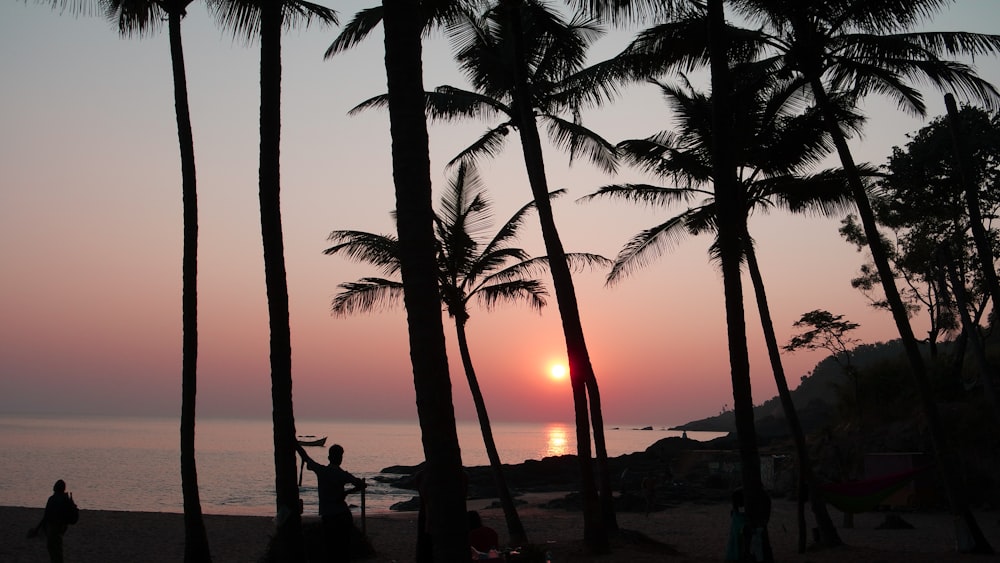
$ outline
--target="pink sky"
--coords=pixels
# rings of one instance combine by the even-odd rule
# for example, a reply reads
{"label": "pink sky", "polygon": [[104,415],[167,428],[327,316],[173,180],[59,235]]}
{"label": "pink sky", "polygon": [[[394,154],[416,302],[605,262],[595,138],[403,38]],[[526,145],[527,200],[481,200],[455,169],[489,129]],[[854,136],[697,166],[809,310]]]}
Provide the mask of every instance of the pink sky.
{"label": "pink sky", "polygon": [[[0,190],[0,413],[57,411],[173,415],[179,409],[181,200],[168,47],[165,33],[141,41],[120,39],[109,25],[97,18],[75,18],[40,5],[7,2],[0,5],[0,168],[3,172]],[[321,255],[327,233],[335,229],[391,231],[392,194],[387,115],[377,112],[347,118],[349,107],[385,90],[380,37],[330,62],[321,57],[337,30],[312,27],[287,34],[284,45],[282,191],[293,344],[294,397],[298,416],[313,418],[414,418],[415,409],[403,311],[347,318],[331,318],[328,305],[339,283],[372,273],[365,267]],[[217,29],[199,6],[185,20],[184,35],[196,147],[201,215],[199,413],[203,416],[269,417],[268,337],[257,202],[258,54]],[[676,424],[714,414],[731,402],[720,275],[707,258],[708,238],[688,240],[652,266],[611,289],[604,286],[604,271],[577,276],[581,313],[609,424]],[[780,341],[787,341],[800,313],[822,307],[861,324],[857,336],[868,343],[896,337],[891,321],[848,285],[863,258],[837,236],[838,221],[769,215],[752,222]],[[468,329],[474,361],[494,420],[571,421],[569,384],[548,377],[549,366],[566,355],[553,296],[542,315],[523,308],[473,312]],[[555,207],[566,249],[614,255],[627,238],[664,215],[611,202],[576,204],[575,199],[615,180],[583,165],[567,170],[565,154],[547,153],[551,187],[570,191]],[[627,101],[586,117],[586,123],[612,141],[646,136],[671,125],[658,92],[643,86],[627,91]],[[927,121],[901,115],[890,105],[875,100],[864,108],[872,119],[864,139],[854,142],[858,159],[877,163]],[[499,159],[482,167],[501,222],[530,198],[515,144]],[[444,163],[485,129],[485,123],[431,127],[433,178],[441,186]],[[1000,19],[983,1],[964,0],[930,28],[994,32]],[[755,400],[761,402],[775,394],[752,302],[747,302]],[[425,85],[464,84],[450,67],[447,44],[439,39],[425,46]],[[449,318],[445,318],[457,413],[463,420],[474,417]],[[824,354],[800,353],[784,357],[792,387]],[[534,220],[527,225],[523,246],[534,254],[543,253]],[[986,59],[978,66],[983,77],[998,83],[1000,64]],[[941,94],[927,93],[930,118],[944,113]],[[611,55],[622,43],[620,34],[599,44],[599,56]],[[338,2],[342,21],[370,2]],[[918,317],[913,324],[920,335],[926,324]]]}

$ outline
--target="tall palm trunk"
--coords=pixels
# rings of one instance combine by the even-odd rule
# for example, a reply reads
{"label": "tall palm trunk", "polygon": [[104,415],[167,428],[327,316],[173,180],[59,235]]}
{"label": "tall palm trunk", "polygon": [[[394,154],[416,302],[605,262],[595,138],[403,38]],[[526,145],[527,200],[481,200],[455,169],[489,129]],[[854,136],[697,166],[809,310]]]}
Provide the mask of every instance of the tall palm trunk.
{"label": "tall palm trunk", "polygon": [[972,232],[984,280],[994,305],[994,311],[1000,311],[1000,284],[995,267],[993,251],[984,224],[977,191],[969,176],[965,140],[954,97],[950,92],[945,97],[949,126],[952,138],[959,177],[964,194]]}
{"label": "tall palm trunk", "polygon": [[469,555],[464,480],[454,412],[440,305],[434,235],[428,134],[426,124],[422,75],[421,16],[417,2],[406,0],[382,0],[389,110],[400,261],[417,407],[426,464],[425,475],[428,517],[431,524],[434,560],[443,563],[468,560]]}
{"label": "tall palm trunk", "polygon": [[[567,322],[575,325],[571,330],[579,334],[573,338],[579,351],[579,368],[583,380],[590,411],[590,424],[593,429],[593,442],[597,468],[596,481],[598,485],[599,499],[603,527],[610,532],[618,530],[608,458],[602,406],[597,378],[586,347],[573,283],[551,211],[551,206],[546,203],[549,209],[547,220],[551,221],[551,230],[564,266],[560,278],[564,290],[560,294],[560,281],[556,281],[556,274],[553,269],[553,283],[561,312],[564,306],[573,309],[569,319],[563,316],[564,327]],[[507,1],[512,19],[511,28],[514,34],[515,66],[515,96],[523,100],[530,100],[523,63],[524,59],[520,12],[520,0]],[[531,184],[536,201],[540,197],[548,198],[541,146],[529,101],[519,119],[530,118],[534,140],[528,144],[537,147],[537,160],[541,165],[541,183]],[[547,246],[549,239],[545,239],[550,262],[553,256],[552,249]],[[540,212],[539,217],[541,221],[546,221]],[[573,361],[570,366],[572,379]],[[529,170],[529,183],[532,177]],[[524,143],[522,130],[522,148]]]}
{"label": "tall palm trunk", "polygon": [[818,106],[822,112],[846,174],[882,286],[911,368],[911,373],[918,391],[934,447],[935,458],[942,474],[948,499],[955,521],[959,550],[977,553],[993,553],[993,549],[983,534],[967,503],[953,455],[927,378],[926,368],[904,306],[894,281],[894,277],[885,248],[881,244],[874,213],[855,163],[819,74],[814,72],[809,78],[811,87]]}
{"label": "tall palm trunk", "polygon": [[456,316],[455,321],[458,345],[463,365],[469,384],[490,465],[507,525],[511,545],[524,545],[528,543],[528,538],[515,506],[514,501],[502,469],[502,465],[494,439],[489,418],[484,399],[477,379],[469,350],[465,327],[466,323],[465,319]]}
{"label": "tall palm trunk", "polygon": [[296,436],[292,397],[292,388],[289,301],[283,249],[283,238],[280,207],[280,124],[282,3],[275,0],[261,3],[260,29],[261,51],[261,82],[259,192],[263,249],[270,332],[270,355],[276,503],[277,516],[274,542],[275,554],[283,561],[300,561],[304,559],[297,479]]}
{"label": "tall palm trunk", "polygon": [[745,203],[736,176],[735,160],[729,142],[732,130],[731,89],[728,64],[728,40],[725,34],[725,22],[722,0],[708,0],[711,81],[712,89],[712,164],[715,181],[715,198],[718,205],[718,242],[724,289],[730,364],[733,390],[735,419],[740,451],[741,471],[746,508],[745,545],[750,545],[751,535],[758,530],[762,541],[762,553],[765,561],[773,560],[767,537],[766,528],[771,506],[761,483],[760,462],[755,428],[740,267],[743,247],[742,241],[746,239],[745,222]]}
{"label": "tall palm trunk", "polygon": [[195,456],[195,427],[198,343],[197,257],[198,249],[198,211],[193,137],[187,91],[185,66],[181,35],[181,21],[184,6],[172,7],[167,16],[174,88],[175,109],[181,160],[183,215],[182,302],[182,392],[180,432],[180,462],[184,513],[185,543],[184,561],[188,563],[212,561],[201,506]]}
{"label": "tall palm trunk", "polygon": [[800,553],[805,552],[807,539],[804,514],[804,498],[808,497],[820,531],[820,544],[827,546],[834,546],[842,543],[818,488],[807,446],[804,432],[788,387],[766,295],[757,257],[750,241],[746,239],[745,248],[748,270],[753,286],[766,345],[780,400],[796,449],[799,469],[798,530],[798,548]]}
{"label": "tall palm trunk", "polygon": [[610,533],[619,531],[614,504],[613,490],[611,482],[601,400],[596,375],[592,366],[588,361],[587,365],[589,369],[585,374],[585,382],[590,408],[591,422],[593,430],[595,454],[597,465],[597,479],[603,523]]}
{"label": "tall palm trunk", "polygon": [[583,333],[574,286],[563,247],[556,228],[549,197],[540,139],[534,117],[526,77],[521,27],[520,0],[505,0],[513,36],[514,52],[514,103],[523,154],[529,181],[541,226],[542,234],[549,262],[566,344],[574,406],[578,455],[581,474],[581,495],[583,500],[584,540],[592,551],[599,553],[609,551],[608,530],[603,520],[602,507],[596,488],[592,464],[590,429],[587,398],[587,381],[594,376]]}

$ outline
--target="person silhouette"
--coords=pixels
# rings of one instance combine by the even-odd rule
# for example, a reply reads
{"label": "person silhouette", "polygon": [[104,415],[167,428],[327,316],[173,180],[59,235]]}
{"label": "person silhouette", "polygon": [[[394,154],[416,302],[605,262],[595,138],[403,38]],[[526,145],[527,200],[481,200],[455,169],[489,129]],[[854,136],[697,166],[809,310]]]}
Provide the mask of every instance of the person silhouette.
{"label": "person silhouette", "polygon": [[70,523],[69,519],[70,507],[75,506],[70,495],[66,491],[66,483],[60,478],[53,486],[53,494],[48,498],[42,518],[37,526],[29,530],[28,537],[37,537],[40,532],[45,534],[47,549],[51,563],[63,563],[63,537]]}
{"label": "person silhouette", "polygon": [[[346,495],[365,489],[366,485],[363,480],[352,475],[341,468],[345,448],[336,443],[329,448],[328,457],[330,464],[326,466],[315,461],[309,456],[301,445],[297,444],[296,448],[304,461],[307,468],[316,474],[318,485],[319,509],[328,561],[336,562],[346,562],[350,560],[350,542],[353,525],[353,517],[346,501]],[[344,489],[347,484],[353,485],[353,489]]]}
{"label": "person silhouette", "polygon": [[469,530],[469,542],[471,547],[482,553],[488,553],[490,550],[499,548],[499,540],[497,532],[492,528],[485,526],[482,522],[480,514],[474,510],[467,511]]}

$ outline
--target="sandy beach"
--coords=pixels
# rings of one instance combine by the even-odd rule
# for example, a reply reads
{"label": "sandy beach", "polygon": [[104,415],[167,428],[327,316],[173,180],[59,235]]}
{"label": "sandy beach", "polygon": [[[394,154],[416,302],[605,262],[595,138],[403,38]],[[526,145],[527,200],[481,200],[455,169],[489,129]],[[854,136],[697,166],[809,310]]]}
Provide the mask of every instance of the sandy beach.
{"label": "sandy beach", "polygon": [[[542,508],[538,504],[559,494],[527,494],[519,511],[532,543],[551,551],[554,561],[585,562],[722,561],[728,526],[728,506],[722,503],[682,503],[651,514],[624,512],[618,514],[620,528],[641,534],[623,533],[613,538],[611,555],[590,556],[582,546],[582,518],[579,512]],[[885,519],[886,513],[856,514],[854,528],[839,530],[846,546],[798,554],[796,548],[795,503],[787,500],[775,500],[770,530],[776,561],[821,563],[828,562],[939,562],[1000,560],[1000,558],[955,554],[952,520],[946,512],[898,512],[914,529],[876,529]],[[99,563],[120,562],[173,563],[183,560],[183,523],[181,514],[98,511],[83,511],[79,522],[66,535],[66,560],[71,563]],[[206,515],[206,521],[214,562],[253,563],[263,553],[273,525],[269,517]],[[382,513],[366,516],[367,533],[378,555],[367,561],[404,563],[414,561],[416,513]],[[25,532],[41,518],[41,508],[0,507],[0,561],[7,563],[47,562],[44,541],[25,539]],[[994,548],[1000,548],[1000,512],[977,512],[979,522]],[[484,501],[469,501],[470,508],[479,509],[486,524],[496,528],[504,539],[503,515],[499,509],[486,507]],[[833,512],[835,522],[840,522],[840,512]]]}

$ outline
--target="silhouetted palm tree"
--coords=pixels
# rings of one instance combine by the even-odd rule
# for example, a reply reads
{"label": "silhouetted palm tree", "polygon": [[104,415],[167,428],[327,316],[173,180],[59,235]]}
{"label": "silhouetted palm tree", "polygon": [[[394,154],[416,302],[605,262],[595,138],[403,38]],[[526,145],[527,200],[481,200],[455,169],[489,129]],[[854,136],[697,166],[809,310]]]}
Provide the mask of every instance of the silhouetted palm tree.
{"label": "silhouetted palm tree", "polygon": [[180,22],[192,0],[54,0],[51,5],[63,7],[69,3],[72,12],[79,13],[98,6],[109,21],[116,25],[120,34],[125,37],[140,36],[158,31],[164,19],[167,21],[174,89],[175,111],[181,160],[183,216],[182,298],[182,391],[180,433],[180,460],[185,529],[185,544],[184,561],[189,562],[203,562],[212,561],[201,508],[195,454],[195,430],[198,340],[197,313],[198,308],[197,289],[198,213],[195,159]]}
{"label": "silhouetted palm tree", "polygon": [[[766,212],[772,208],[829,215],[846,209],[851,201],[842,176],[833,170],[805,177],[804,171],[832,150],[818,112],[789,113],[802,105],[801,92],[786,90],[787,82],[775,81],[767,69],[747,64],[734,69],[738,84],[731,140],[739,169],[739,181],[746,196],[743,223],[755,212]],[[717,212],[712,190],[700,187],[712,181],[711,151],[712,143],[710,96],[696,92],[686,80],[682,88],[657,83],[677,117],[675,131],[664,131],[645,139],[623,141],[618,146],[620,157],[659,177],[676,182],[677,187],[663,187],[640,184],[608,185],[581,200],[607,197],[640,203],[668,206],[701,197],[700,203],[634,236],[619,253],[607,281],[612,284],[648,263],[684,236],[716,231]],[[786,380],[753,242],[748,236],[744,250],[779,396],[798,453],[800,474],[800,495],[799,550],[805,551],[806,534],[802,502],[809,497],[826,545],[840,544],[839,537],[817,489],[802,428]]]}
{"label": "silhouetted palm tree", "polygon": [[[544,305],[545,287],[532,274],[544,265],[545,259],[531,259],[522,249],[511,246],[527,214],[534,206],[533,202],[520,209],[488,241],[483,238],[491,224],[492,207],[479,176],[471,165],[461,164],[442,198],[436,220],[440,293],[448,315],[454,319],[460,354],[475,406],[486,449],[504,512],[512,544],[519,545],[528,542],[502,470],[502,466],[493,436],[485,403],[474,369],[466,335],[469,302],[475,298],[489,310],[500,302],[525,302],[539,311]],[[323,252],[328,255],[343,254],[353,259],[373,264],[389,276],[399,272],[399,244],[394,237],[355,231],[334,231],[329,238],[336,244]],[[402,294],[402,283],[393,279],[367,277],[355,282],[340,284],[342,290],[333,301],[333,312],[341,315],[369,311],[397,303]],[[581,263],[602,262],[604,258],[574,253],[573,258]]]}
{"label": "silhouetted palm tree", "polygon": [[[456,58],[477,89],[474,93],[450,87],[440,87],[426,97],[428,115],[433,118],[452,119],[458,117],[502,115],[508,120],[493,128],[452,161],[470,161],[498,150],[511,127],[518,128],[532,192],[538,212],[566,340],[575,410],[585,519],[584,536],[594,550],[607,550],[607,526],[614,526],[614,514],[608,470],[599,471],[601,498],[596,493],[591,465],[589,426],[592,415],[599,465],[605,468],[607,458],[599,393],[583,334],[571,274],[552,214],[536,118],[545,120],[554,139],[574,155],[581,151],[607,169],[613,169],[613,146],[576,123],[559,118],[559,110],[571,110],[580,94],[576,92],[559,92],[557,82],[582,66],[587,45],[597,34],[591,23],[579,19],[567,24],[539,3],[527,2],[523,16],[521,1],[506,1],[480,16],[468,11],[451,24],[450,31],[457,49]],[[378,96],[359,105],[354,111],[386,105],[385,96]],[[530,72],[532,91],[528,86]]]}
{"label": "silhouetted palm tree", "polygon": [[423,104],[422,53],[421,35],[423,28],[422,3],[408,0],[383,0],[381,15],[385,33],[385,58],[395,194],[400,261],[417,407],[426,464],[424,472],[424,491],[431,497],[427,503],[434,560],[443,563],[467,559],[469,555],[463,470],[457,434],[440,305],[434,232],[428,134]]}
{"label": "silhouetted palm tree", "polygon": [[738,0],[739,8],[749,19],[763,23],[766,44],[777,52],[773,57],[782,62],[785,73],[809,85],[818,107],[823,113],[851,187],[858,211],[885,294],[909,361],[935,447],[936,458],[942,470],[951,509],[965,529],[957,536],[970,543],[958,547],[963,551],[993,553],[992,549],[970,510],[960,483],[960,479],[927,378],[927,371],[894,278],[885,250],[880,244],[875,216],[840,123],[840,115],[830,100],[829,91],[851,90],[859,98],[870,93],[888,95],[902,107],[918,114],[924,113],[923,96],[907,82],[913,77],[925,78],[937,86],[952,88],[995,104],[1000,100],[1000,94],[965,65],[947,60],[941,57],[1000,53],[1000,36],[958,32],[910,32],[917,23],[949,4],[949,0],[842,0],[835,2],[823,0]]}
{"label": "silhouetted palm tree", "polygon": [[[733,119],[736,94],[730,77],[730,40],[726,26],[723,0],[707,0],[709,55],[711,73],[712,141],[711,158],[717,209],[717,248],[723,277],[728,341],[734,402],[734,415],[740,448],[742,481],[746,506],[746,522],[743,533],[745,546],[752,545],[752,534],[759,534],[761,553],[753,559],[773,561],[767,533],[770,501],[762,486],[760,461],[755,428],[740,268],[742,254],[749,245],[745,224],[745,194],[737,178],[735,148],[729,141],[733,132]],[[740,558],[749,558],[749,553],[743,553]]]}
{"label": "silhouetted palm tree", "polygon": [[272,411],[274,442],[276,509],[276,531],[273,547],[281,560],[295,561],[304,559],[301,534],[296,455],[296,436],[292,395],[291,348],[288,292],[285,265],[280,200],[281,35],[284,28],[318,21],[322,23],[336,23],[336,13],[328,8],[301,0],[217,0],[214,9],[225,27],[250,40],[260,37],[261,71],[259,193],[266,290],[269,313]]}
{"label": "silhouetted palm tree", "polygon": [[[351,19],[324,54],[328,58],[361,42],[381,23],[385,26],[386,67],[389,90],[386,101],[390,114],[394,176],[396,193],[399,243],[412,249],[401,256],[401,262],[417,403],[426,462],[424,490],[438,500],[433,505],[433,548],[439,561],[449,561],[468,553],[468,539],[457,532],[465,527],[465,492],[461,485],[461,459],[457,438],[440,314],[433,318],[431,309],[439,307],[436,285],[431,283],[433,256],[433,236],[428,137],[421,99],[423,89],[422,76],[421,34],[435,26],[445,24],[461,5],[472,3],[461,0],[426,0],[422,2],[404,2],[384,0],[381,5],[362,10]],[[435,397],[449,400],[434,402]]]}

